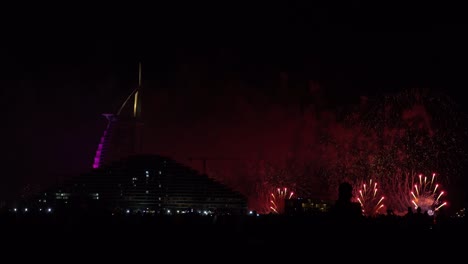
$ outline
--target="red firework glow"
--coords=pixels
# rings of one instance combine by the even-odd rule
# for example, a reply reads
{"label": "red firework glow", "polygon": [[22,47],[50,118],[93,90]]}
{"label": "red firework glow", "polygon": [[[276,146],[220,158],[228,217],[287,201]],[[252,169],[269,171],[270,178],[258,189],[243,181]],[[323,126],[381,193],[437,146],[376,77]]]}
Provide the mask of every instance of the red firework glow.
{"label": "red firework glow", "polygon": [[419,206],[422,212],[427,212],[430,214],[438,210],[442,207],[448,203],[441,201],[441,197],[444,195],[444,191],[440,190],[439,184],[434,181],[436,174],[433,172],[432,177],[429,181],[427,177],[422,175],[423,174],[419,174],[419,180],[413,187],[413,191],[411,191],[411,200],[416,210]]}
{"label": "red firework glow", "polygon": [[[326,94],[315,84],[297,94],[290,94],[287,79],[279,83],[275,97],[261,93],[250,93],[252,87],[241,82],[226,80],[226,85],[220,94],[201,89],[219,87],[220,83],[205,85],[205,80],[211,80],[211,74],[201,72],[193,77],[181,75],[184,84],[197,84],[196,89],[191,89],[184,100],[177,97],[178,93],[166,92],[159,89],[146,89],[142,118],[145,125],[142,138],[142,153],[155,153],[172,158],[217,180],[248,197],[248,207],[263,213],[271,212],[270,196],[272,188],[288,186],[301,196],[332,200],[336,198],[338,185],[345,181],[352,182],[370,175],[379,175],[374,180],[380,185],[379,189],[385,190],[385,207],[404,214],[411,202],[408,195],[412,189],[413,170],[418,171],[429,167],[451,177],[461,177],[460,167],[467,159],[464,146],[466,139],[465,119],[461,117],[451,101],[442,96],[422,91],[412,91],[375,98],[363,98],[361,104],[337,109],[334,101],[328,102]],[[201,80],[189,81],[200,76],[207,76]],[[198,65],[192,70],[203,70]]]}
{"label": "red firework glow", "polygon": [[371,178],[368,185],[364,183],[361,188],[358,193],[357,201],[361,204],[362,210],[364,215],[369,216],[373,216],[379,213],[379,210],[384,207],[383,201],[385,197],[377,195],[378,190],[377,187],[377,182],[373,182]]}
{"label": "red firework glow", "polygon": [[270,195],[270,206],[271,212],[275,213],[280,214],[284,213],[285,205],[285,200],[287,199],[291,199],[295,192],[291,192],[287,190],[289,189],[285,187],[283,188],[277,188],[276,192],[272,192]]}

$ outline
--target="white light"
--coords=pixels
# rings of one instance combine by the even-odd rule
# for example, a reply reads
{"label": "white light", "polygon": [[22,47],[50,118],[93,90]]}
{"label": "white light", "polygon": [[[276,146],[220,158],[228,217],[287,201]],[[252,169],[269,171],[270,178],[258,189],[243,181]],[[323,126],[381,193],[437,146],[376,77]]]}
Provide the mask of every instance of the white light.
{"label": "white light", "polygon": [[129,211],[127,208],[126,213],[130,213],[130,209]]}
{"label": "white light", "polygon": [[40,208],[39,211],[42,211],[42,208]]}
{"label": "white light", "polygon": [[160,176],[162,173],[162,171],[157,172],[159,173]]}
{"label": "white light", "polygon": [[175,211],[178,213],[179,213],[179,210]]}
{"label": "white light", "polygon": [[53,209],[49,208],[47,210],[48,212],[52,212],[50,211]]}
{"label": "white light", "polygon": [[24,211],[27,212],[28,210],[28,208],[25,208]]}
{"label": "white light", "polygon": [[168,215],[170,212],[170,210],[167,210]]}
{"label": "white light", "polygon": [[17,208],[14,208],[13,211],[16,212],[17,210]]}
{"label": "white light", "polygon": [[203,211],[203,212],[206,216],[208,214],[207,211]]}
{"label": "white light", "polygon": [[249,211],[249,214],[253,214],[253,211]]}

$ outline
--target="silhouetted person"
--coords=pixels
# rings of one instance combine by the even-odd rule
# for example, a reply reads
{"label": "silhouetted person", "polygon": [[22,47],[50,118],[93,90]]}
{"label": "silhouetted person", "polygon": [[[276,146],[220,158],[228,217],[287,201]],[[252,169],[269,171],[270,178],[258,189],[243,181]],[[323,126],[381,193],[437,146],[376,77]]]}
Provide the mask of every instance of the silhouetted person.
{"label": "silhouetted person", "polygon": [[406,216],[408,217],[412,217],[413,215],[413,211],[411,206],[408,206],[407,208],[407,212]]}
{"label": "silhouetted person", "polygon": [[428,227],[429,221],[429,217],[427,213],[427,211],[423,213],[421,207],[417,207],[416,212],[416,213],[414,216],[414,223],[416,228],[422,230],[426,229]]}
{"label": "silhouetted person", "polygon": [[332,217],[341,222],[341,221],[350,222],[358,220],[362,218],[362,209],[360,203],[352,202],[353,190],[352,185],[346,182],[340,184],[339,189],[339,195],[338,199],[332,209],[331,212]]}
{"label": "silhouetted person", "polygon": [[414,213],[411,206],[408,206],[407,208],[407,212],[404,217],[405,221],[407,227],[414,228],[414,224],[415,220]]}

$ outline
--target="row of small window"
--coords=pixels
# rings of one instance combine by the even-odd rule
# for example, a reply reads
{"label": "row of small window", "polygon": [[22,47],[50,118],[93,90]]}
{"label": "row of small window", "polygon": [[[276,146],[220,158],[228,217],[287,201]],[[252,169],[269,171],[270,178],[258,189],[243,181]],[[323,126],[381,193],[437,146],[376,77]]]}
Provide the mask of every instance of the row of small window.
{"label": "row of small window", "polygon": [[[147,178],[151,177],[150,176],[150,173],[147,169],[145,172],[146,179]],[[138,179],[137,177],[133,177],[132,180],[133,181],[137,181]],[[162,175],[162,171],[159,170],[158,173],[160,175]]]}
{"label": "row of small window", "polygon": [[[158,188],[162,188],[162,185],[160,184],[158,184]],[[137,185],[135,184],[133,184],[133,187],[137,187]]]}

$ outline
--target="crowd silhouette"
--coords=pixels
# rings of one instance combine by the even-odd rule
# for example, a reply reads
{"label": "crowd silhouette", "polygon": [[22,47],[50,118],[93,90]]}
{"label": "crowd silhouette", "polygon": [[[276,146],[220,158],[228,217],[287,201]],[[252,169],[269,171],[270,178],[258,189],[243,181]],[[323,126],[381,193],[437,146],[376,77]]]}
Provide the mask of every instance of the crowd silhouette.
{"label": "crowd silhouette", "polygon": [[437,214],[431,215],[419,208],[408,207],[406,214],[402,216],[393,213],[391,209],[384,214],[372,216],[364,216],[360,203],[352,202],[353,192],[352,184],[342,182],[338,189],[338,198],[328,213],[295,215],[282,214],[264,215],[251,214],[247,215],[220,215],[214,216],[192,215],[174,215],[170,216],[160,215],[106,215],[57,213],[51,214],[16,213],[6,212],[0,213],[0,230],[5,238],[18,239],[40,243],[44,239],[59,240],[63,237],[71,237],[83,239],[95,238],[96,243],[113,243],[117,241],[143,241],[148,237],[158,237],[157,243],[176,244],[182,247],[194,245],[200,246],[227,247],[253,247],[277,245],[299,245],[304,241],[319,241],[324,248],[331,243],[346,246],[351,242],[371,246],[384,242],[398,241],[400,249],[416,241],[452,241],[448,237],[458,234],[463,228],[461,219],[446,216],[444,210],[438,210]]}

